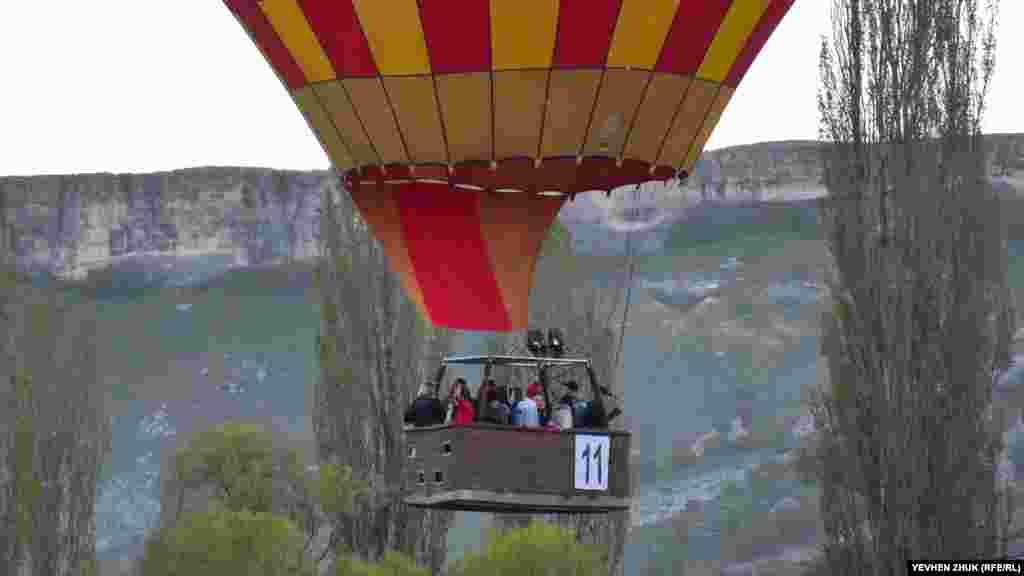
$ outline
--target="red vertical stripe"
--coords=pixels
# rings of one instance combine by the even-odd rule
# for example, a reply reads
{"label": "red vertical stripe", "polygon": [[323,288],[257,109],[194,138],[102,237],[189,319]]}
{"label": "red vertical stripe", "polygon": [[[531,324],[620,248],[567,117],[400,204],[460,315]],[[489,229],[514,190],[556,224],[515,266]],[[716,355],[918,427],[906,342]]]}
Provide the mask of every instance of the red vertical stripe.
{"label": "red vertical stripe", "polygon": [[668,35],[663,46],[655,71],[659,72],[681,74],[694,74],[699,68],[733,0],[689,0],[683,2],[678,9]]}
{"label": "red vertical stripe", "polygon": [[490,17],[489,0],[446,0],[421,2],[420,14],[432,70],[435,74],[490,71],[491,65]]}
{"label": "red vertical stripe", "polygon": [[554,63],[554,67],[599,67],[605,64],[620,8],[621,0],[561,0],[559,11],[558,33]]}
{"label": "red vertical stripe", "polygon": [[773,0],[754,29],[746,45],[731,68],[724,82],[725,84],[736,87],[742,79],[766,42],[778,24],[796,0]]}
{"label": "red vertical stripe", "polygon": [[510,324],[486,245],[482,237],[477,194],[454,190],[447,184],[411,182],[391,185],[399,212],[404,242],[425,303],[435,324],[461,329],[507,330]]}
{"label": "red vertical stripe", "polygon": [[376,76],[378,72],[369,46],[351,0],[300,0],[299,3],[307,19],[339,77],[361,77]]}
{"label": "red vertical stripe", "polygon": [[307,81],[301,69],[276,33],[258,5],[254,0],[225,0],[226,5],[231,9],[244,24],[273,67],[283,79],[289,90],[298,89],[305,85]]}

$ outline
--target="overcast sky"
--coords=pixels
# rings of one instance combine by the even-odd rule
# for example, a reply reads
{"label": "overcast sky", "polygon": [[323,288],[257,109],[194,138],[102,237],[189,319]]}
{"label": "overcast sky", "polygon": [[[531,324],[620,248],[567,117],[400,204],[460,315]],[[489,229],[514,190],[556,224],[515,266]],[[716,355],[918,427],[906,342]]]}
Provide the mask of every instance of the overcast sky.
{"label": "overcast sky", "polygon": [[[206,165],[233,165],[301,169],[326,169],[328,160],[279,81],[220,0],[93,0],[4,0],[0,6],[0,176],[92,172],[145,172]],[[827,29],[828,0],[797,0],[743,81],[707,145],[707,149],[772,140],[816,138],[817,132],[816,87],[819,38]],[[984,127],[986,132],[1024,132],[1023,35],[1019,31],[1024,19],[1024,0],[1002,1],[998,62]]]}

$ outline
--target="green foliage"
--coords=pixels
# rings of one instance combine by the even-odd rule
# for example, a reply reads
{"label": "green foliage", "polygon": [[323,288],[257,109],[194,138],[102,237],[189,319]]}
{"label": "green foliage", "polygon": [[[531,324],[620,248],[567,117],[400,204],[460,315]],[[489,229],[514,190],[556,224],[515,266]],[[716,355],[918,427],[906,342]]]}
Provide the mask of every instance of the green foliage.
{"label": "green foliage", "polygon": [[349,273],[351,271],[353,264],[353,260],[350,254],[346,252],[334,258],[335,273],[342,275]]}
{"label": "green foliage", "polygon": [[8,269],[0,269],[0,292],[4,292],[14,288],[18,283],[18,276],[15,271]]}
{"label": "green foliage", "polygon": [[314,566],[303,553],[304,540],[301,534],[287,518],[267,513],[244,510],[232,511],[220,506],[213,506],[210,510],[188,513],[174,526],[159,533],[147,542],[141,567],[143,576],[240,576],[254,574],[265,576],[311,576],[315,574]]}
{"label": "green foliage", "polygon": [[748,302],[741,302],[736,304],[734,313],[737,319],[746,319],[752,317],[754,313],[754,308],[752,303]]}
{"label": "green foliage", "polygon": [[[306,574],[312,557],[295,525],[304,526],[311,537],[326,515],[334,517],[351,513],[356,498],[367,490],[365,484],[354,479],[350,467],[330,464],[320,466],[316,475],[308,475],[300,451],[293,449],[275,450],[272,435],[253,424],[228,422],[200,432],[175,455],[175,471],[179,480],[187,487],[215,486],[216,498],[207,512],[190,514],[146,544],[146,564],[156,575],[205,574],[223,570],[228,574]],[[282,506],[272,507],[275,494],[283,494],[281,482],[287,483],[290,502],[282,502],[289,516],[274,515]]]}
{"label": "green foliage", "polygon": [[749,518],[754,504],[753,492],[743,490],[737,483],[730,481],[723,486],[719,499],[722,532],[728,536],[735,535]]}
{"label": "green foliage", "polygon": [[77,576],[100,576],[99,562],[94,558],[85,558],[78,562]]}
{"label": "green foliage", "polygon": [[212,484],[218,488],[218,496],[229,510],[235,511],[248,510],[263,512],[269,511],[273,495],[272,488],[273,444],[270,434],[251,424],[228,422],[199,433],[186,447],[178,451],[175,464],[178,477],[188,485]]}
{"label": "green foliage", "polygon": [[673,351],[677,354],[684,354],[695,353],[702,354],[712,352],[709,339],[702,335],[689,333],[683,333],[674,337],[672,345]]}
{"label": "green foliage", "polygon": [[33,507],[41,491],[41,483],[35,476],[35,461],[36,433],[32,420],[32,381],[29,376],[19,373],[13,377],[17,407],[15,421],[14,442],[15,518],[16,538],[23,543],[31,537],[32,529]]}
{"label": "green foliage", "polygon": [[30,334],[37,337],[44,337],[50,334],[50,329],[51,311],[48,303],[34,302],[27,305],[28,323]]}
{"label": "green foliage", "polygon": [[484,339],[483,346],[485,353],[490,354],[497,354],[502,352],[502,338],[494,334],[486,336]]}
{"label": "green foliage", "polygon": [[316,478],[313,482],[313,490],[325,512],[330,515],[341,515],[351,513],[356,499],[367,492],[368,486],[354,478],[351,468],[331,463],[320,465]]}
{"label": "green foliage", "polygon": [[849,316],[847,304],[842,300],[837,298],[833,303],[832,312],[836,321],[841,324],[845,322]]}
{"label": "green foliage", "polygon": [[569,232],[568,228],[556,219],[549,230],[549,234],[543,243],[541,249],[541,257],[555,256],[558,255],[565,256],[573,254],[571,233]]}
{"label": "green foliage", "polygon": [[670,231],[665,244],[674,253],[689,252],[696,248],[718,245],[725,246],[744,240],[763,245],[780,244],[790,240],[815,240],[821,238],[815,212],[803,206],[765,205],[750,209],[732,207],[710,210],[699,217],[675,224]]}
{"label": "green foliage", "polygon": [[598,551],[588,545],[578,543],[572,530],[543,522],[534,521],[528,527],[513,529],[501,534],[492,534],[482,552],[469,554],[458,562],[449,573],[453,576],[590,576],[598,574],[601,568],[601,559]]}
{"label": "green foliage", "polygon": [[782,448],[785,444],[787,432],[782,418],[770,412],[768,413],[755,413],[750,429],[751,437],[757,439],[758,446],[778,448]]}
{"label": "green foliage", "polygon": [[326,374],[330,382],[339,387],[347,384],[353,380],[353,374],[350,367],[346,364],[340,361],[336,343],[333,337],[317,334],[316,341],[317,339],[318,361]]}
{"label": "green foliage", "polygon": [[347,557],[339,559],[335,566],[335,576],[430,576],[430,570],[419,566],[410,558],[400,553],[393,551],[388,551],[379,563],[375,564],[369,563],[354,557]]}

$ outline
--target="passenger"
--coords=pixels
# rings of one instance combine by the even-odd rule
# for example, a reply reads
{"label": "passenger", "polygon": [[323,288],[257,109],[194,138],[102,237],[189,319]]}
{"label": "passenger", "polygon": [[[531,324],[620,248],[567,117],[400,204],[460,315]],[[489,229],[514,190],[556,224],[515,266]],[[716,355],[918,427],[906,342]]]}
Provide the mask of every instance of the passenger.
{"label": "passenger", "polygon": [[588,428],[603,429],[608,427],[609,418],[603,403],[592,403],[590,406],[587,425]]}
{"label": "passenger", "polygon": [[557,417],[551,417],[543,427],[545,429],[551,431],[559,431],[566,428],[563,428]]}
{"label": "passenger", "polygon": [[531,399],[536,403],[538,412],[539,424],[541,426],[547,425],[548,415],[545,409],[545,400],[542,385],[538,382],[532,382],[527,388],[526,396]]}
{"label": "passenger", "polygon": [[591,402],[583,399],[579,399],[572,405],[573,413],[573,420],[575,428],[591,428]]}
{"label": "passenger", "polygon": [[497,391],[498,401],[504,404],[508,409],[510,415],[511,413],[512,404],[510,400],[510,388],[506,385],[502,385],[497,387]]}
{"label": "passenger", "polygon": [[445,408],[437,397],[435,384],[429,382],[422,384],[415,399],[405,413],[404,419],[405,423],[418,427],[422,427],[443,424],[445,420]]}
{"label": "passenger", "polygon": [[533,398],[527,396],[515,404],[512,414],[512,421],[513,425],[518,426],[536,428],[540,426],[538,406]]}
{"label": "passenger", "polygon": [[475,404],[476,410],[476,421],[481,422],[486,422],[490,420],[489,415],[489,404],[494,393],[495,385],[493,380],[489,379],[482,383],[479,389]]}
{"label": "passenger", "polygon": [[487,392],[487,412],[485,421],[495,424],[504,425],[508,425],[511,421],[511,409],[507,401],[507,387],[490,387]]}
{"label": "passenger", "polygon": [[511,395],[509,400],[510,414],[510,422],[512,425],[516,425],[516,408],[520,401],[522,401],[524,397],[522,388],[518,387],[510,387]]}
{"label": "passenger", "polygon": [[549,422],[549,427],[552,427],[556,429],[572,429],[574,424],[573,418],[572,405],[560,403],[553,412],[552,417]]}
{"label": "passenger", "polygon": [[578,428],[585,428],[589,427],[589,421],[590,403],[578,396],[579,388],[577,381],[569,380],[565,385],[568,391],[560,401],[560,405],[568,406],[571,411],[572,417],[573,427]]}
{"label": "passenger", "polygon": [[531,398],[542,392],[541,386],[539,382],[534,382],[529,384],[527,388],[526,397]]}
{"label": "passenger", "polygon": [[449,400],[452,416],[451,423],[458,425],[473,424],[476,412],[471,400],[468,386],[465,380],[460,377],[455,380],[454,385],[449,396]]}

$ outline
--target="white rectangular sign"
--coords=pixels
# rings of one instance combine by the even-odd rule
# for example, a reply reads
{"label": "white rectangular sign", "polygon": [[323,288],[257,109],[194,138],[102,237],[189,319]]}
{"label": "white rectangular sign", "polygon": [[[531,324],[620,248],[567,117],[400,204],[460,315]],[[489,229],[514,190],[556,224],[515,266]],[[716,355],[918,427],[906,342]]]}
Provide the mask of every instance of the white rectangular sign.
{"label": "white rectangular sign", "polygon": [[610,446],[608,436],[585,435],[575,435],[574,475],[575,479],[574,485],[577,490],[597,490],[604,491],[608,489],[609,454]]}

